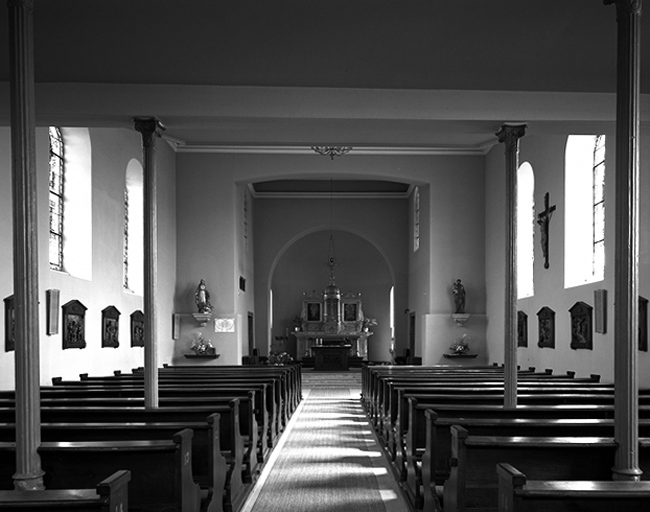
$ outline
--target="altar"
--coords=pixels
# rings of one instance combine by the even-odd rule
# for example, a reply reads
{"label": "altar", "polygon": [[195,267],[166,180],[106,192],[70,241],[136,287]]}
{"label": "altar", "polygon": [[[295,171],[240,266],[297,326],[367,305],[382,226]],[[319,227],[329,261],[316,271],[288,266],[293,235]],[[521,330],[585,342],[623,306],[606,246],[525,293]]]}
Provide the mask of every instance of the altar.
{"label": "altar", "polygon": [[312,347],[315,359],[315,364],[314,369],[318,371],[346,371],[349,369],[348,362],[348,358],[351,346],[347,345],[321,345]]}
{"label": "altar", "polygon": [[372,319],[365,317],[362,306],[361,293],[351,293],[342,294],[335,282],[334,269],[336,263],[333,252],[333,247],[330,247],[330,256],[327,263],[330,268],[330,277],[329,284],[320,295],[314,291],[309,295],[303,293],[302,309],[299,318],[299,325],[296,325],[293,333],[297,341],[296,359],[300,361],[307,357],[315,357],[318,365],[318,357],[322,360],[325,356],[332,357],[341,357],[345,355],[345,365],[347,369],[347,356],[357,357],[364,360],[368,360],[368,339],[373,333],[369,331],[368,327],[377,323]]}
{"label": "altar", "polygon": [[364,361],[368,359],[368,338],[374,333],[363,331],[350,331],[338,333],[329,333],[322,331],[298,331],[293,333],[297,340],[297,359],[301,361],[303,357],[315,357],[314,348],[325,346],[339,346],[343,345],[348,347],[349,355],[361,357]]}

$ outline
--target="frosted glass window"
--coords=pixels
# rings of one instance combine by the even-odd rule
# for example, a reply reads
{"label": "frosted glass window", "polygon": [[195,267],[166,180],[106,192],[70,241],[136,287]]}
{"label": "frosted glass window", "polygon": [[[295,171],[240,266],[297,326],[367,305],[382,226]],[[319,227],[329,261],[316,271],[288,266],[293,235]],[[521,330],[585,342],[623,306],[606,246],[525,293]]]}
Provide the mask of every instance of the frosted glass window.
{"label": "frosted glass window", "polygon": [[124,225],[123,248],[123,286],[125,290],[138,295],[143,295],[144,291],[144,203],[143,170],[139,161],[133,159],[127,164],[124,198]]}
{"label": "frosted glass window", "polygon": [[535,231],[534,176],[533,168],[528,162],[524,162],[518,169],[517,184],[517,284],[518,299],[534,296],[534,235]]}
{"label": "frosted glass window", "polygon": [[567,140],[565,158],[565,287],[572,287],[604,280],[605,256],[605,146],[606,139],[604,135],[570,135]]}
{"label": "frosted glass window", "polygon": [[63,271],[63,237],[64,197],[65,170],[64,161],[64,144],[60,129],[53,126],[49,128],[49,257],[50,267],[52,270]]}

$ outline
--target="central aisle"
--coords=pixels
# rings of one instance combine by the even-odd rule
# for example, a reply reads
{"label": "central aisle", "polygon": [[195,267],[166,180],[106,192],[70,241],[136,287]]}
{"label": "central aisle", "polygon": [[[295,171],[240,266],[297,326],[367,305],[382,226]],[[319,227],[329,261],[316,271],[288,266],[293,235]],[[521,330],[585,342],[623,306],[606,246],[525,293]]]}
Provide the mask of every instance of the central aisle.
{"label": "central aisle", "polygon": [[358,377],[349,374],[335,374],[305,375],[303,379],[303,399],[244,506],[241,512],[408,512],[408,508],[392,475],[373,431],[360,404],[360,387]]}

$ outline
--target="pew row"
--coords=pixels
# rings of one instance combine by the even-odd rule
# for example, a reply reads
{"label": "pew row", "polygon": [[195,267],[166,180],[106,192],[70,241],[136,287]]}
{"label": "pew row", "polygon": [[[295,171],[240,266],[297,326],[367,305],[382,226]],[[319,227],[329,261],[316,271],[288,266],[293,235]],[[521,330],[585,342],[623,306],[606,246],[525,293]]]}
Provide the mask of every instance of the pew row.
{"label": "pew row", "polygon": [[[203,493],[193,478],[191,444],[193,432],[189,429],[183,429],[168,440],[126,441],[46,442],[42,442],[39,451],[42,468],[45,473],[43,478],[46,489],[86,488],[107,475],[113,474],[121,468],[130,468],[131,482],[128,488],[128,503],[131,510],[147,509],[152,510],[165,508],[182,512],[201,512],[202,500],[208,500],[207,493]],[[14,466],[16,444],[0,442],[0,485],[5,489],[13,471],[6,471]]]}
{"label": "pew row", "polygon": [[522,468],[536,479],[575,480],[589,480],[598,481],[611,480],[611,469],[617,446],[613,438],[581,437],[537,437],[515,436],[472,436],[462,427],[455,425],[452,428],[452,455],[450,461],[451,470],[450,475],[443,485],[443,500],[442,504],[444,512],[459,512],[475,509],[496,508],[498,504],[498,480],[495,470],[498,463],[506,461]]}
{"label": "pew row", "polygon": [[499,463],[496,468],[498,477],[498,512],[574,512],[578,511],[603,512],[622,510],[629,512],[644,512],[650,509],[650,481],[635,482],[603,480],[599,481],[590,480],[584,481],[553,479],[542,479],[528,480],[527,475],[506,463]]}
{"label": "pew row", "polygon": [[0,490],[0,509],[7,512],[46,512],[51,510],[58,511],[91,512],[128,512],[128,486],[131,476],[129,470],[119,470],[103,480],[93,489],[67,489],[23,490]]}
{"label": "pew row", "polygon": [[[244,460],[244,442],[239,430],[239,399],[234,399],[228,405],[217,407],[185,407],[149,409],[122,407],[46,407],[41,409],[42,425],[42,435],[53,442],[60,441],[69,442],[76,439],[91,439],[98,442],[107,439],[122,439],[137,442],[164,439],[170,428],[177,426],[194,428],[191,443],[191,451],[197,459],[193,466],[197,471],[196,481],[201,485],[211,503],[211,511],[219,511],[220,506],[227,511],[239,509],[245,498],[246,488],[244,482],[248,476]],[[3,437],[12,434],[14,409],[0,409],[0,432]],[[0,489],[11,485],[7,475],[7,481],[0,480]],[[80,437],[67,431],[66,425],[70,425]],[[226,466],[224,478],[224,458]],[[137,468],[131,467],[132,473]]]}

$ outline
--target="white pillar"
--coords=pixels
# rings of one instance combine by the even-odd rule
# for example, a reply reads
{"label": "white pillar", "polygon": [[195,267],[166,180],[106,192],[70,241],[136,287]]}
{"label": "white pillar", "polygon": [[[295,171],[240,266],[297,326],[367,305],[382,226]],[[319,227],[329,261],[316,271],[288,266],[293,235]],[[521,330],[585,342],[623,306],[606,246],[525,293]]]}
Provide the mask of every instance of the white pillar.
{"label": "white pillar", "polygon": [[519,139],[525,135],[527,125],[523,124],[512,125],[504,124],[496,134],[499,142],[505,144],[506,166],[506,225],[505,284],[504,373],[505,384],[504,399],[504,407],[512,409],[517,407],[517,253],[516,249],[517,237],[516,209],[517,205],[517,178]]}
{"label": "white pillar", "polygon": [[158,371],[157,348],[157,310],[156,306],[157,288],[157,179],[155,153],[156,141],[164,127],[160,121],[152,116],[145,118],[134,118],[135,129],[141,133],[143,149],[144,195],[144,303],[145,401],[145,408],[157,408],[159,404],[158,395]]}
{"label": "white pillar", "polygon": [[614,325],[615,347],[615,437],[618,445],[612,479],[638,481],[642,473],[638,465],[639,450],[638,443],[638,372],[637,368],[638,332],[638,267],[639,251],[638,246],[639,224],[639,156],[638,139],[639,135],[640,31],[641,0],[605,0],[606,4],[616,4],[618,30],[617,51],[616,167],[615,171],[616,197],[615,284],[615,312]]}
{"label": "white pillar", "polygon": [[16,432],[16,472],[13,476],[15,489],[24,490],[39,490],[44,488],[40,458],[37,450],[41,443],[40,423],[39,327],[38,282],[38,256],[37,175],[35,161],[35,144],[33,48],[33,0],[8,0],[9,13],[11,90],[10,95],[11,111],[13,210],[13,251],[15,326]]}

